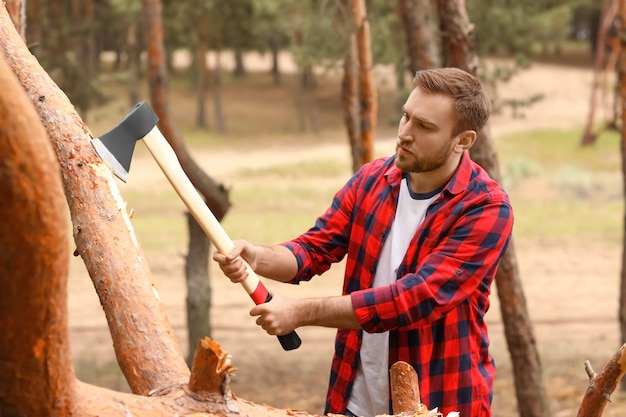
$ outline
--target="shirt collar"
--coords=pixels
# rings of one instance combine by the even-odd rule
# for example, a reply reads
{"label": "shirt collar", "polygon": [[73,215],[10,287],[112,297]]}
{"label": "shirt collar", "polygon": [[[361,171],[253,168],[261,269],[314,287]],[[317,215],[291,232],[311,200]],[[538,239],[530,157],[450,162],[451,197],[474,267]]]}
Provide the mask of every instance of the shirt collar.
{"label": "shirt collar", "polygon": [[[461,158],[458,168],[443,189],[454,195],[459,194],[468,187],[471,181],[473,166],[472,162],[467,152],[464,152]],[[403,174],[401,170],[397,168],[394,162],[395,159],[395,155],[388,160],[389,165],[384,175],[390,185],[401,181]]]}

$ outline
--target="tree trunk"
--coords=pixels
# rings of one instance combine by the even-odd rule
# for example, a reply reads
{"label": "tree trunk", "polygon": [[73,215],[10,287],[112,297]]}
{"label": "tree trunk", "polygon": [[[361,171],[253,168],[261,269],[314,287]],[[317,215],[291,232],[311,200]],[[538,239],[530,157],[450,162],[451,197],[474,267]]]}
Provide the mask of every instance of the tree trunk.
{"label": "tree trunk", "polygon": [[398,0],[398,13],[404,29],[407,51],[407,56],[409,60],[407,68],[412,77],[419,69],[429,69],[441,67],[441,61],[434,33],[432,0]]}
{"label": "tree trunk", "polygon": [[[616,31],[616,35],[618,50],[618,58],[616,67],[617,73],[617,81],[619,93],[619,102],[623,104],[626,99],[626,39],[622,36],[626,35],[626,5],[624,1],[618,1],[618,5],[614,24]],[[619,315],[620,331],[622,344],[626,343],[626,239],[626,234],[623,242],[620,287]],[[621,125],[621,137],[620,146],[622,166],[622,173],[624,192],[624,198],[626,198],[626,107],[622,104],[620,111]],[[623,227],[626,231],[626,215],[625,213]],[[621,388],[626,391],[626,385]]]}
{"label": "tree trunk", "polygon": [[27,35],[23,39],[28,41],[27,43],[36,45],[38,46],[31,48],[36,50],[39,49],[42,38],[42,22],[43,16],[41,12],[40,0],[28,0],[24,1],[27,16],[30,16],[25,29]]}
{"label": "tree trunk", "polygon": [[243,57],[243,51],[239,48],[235,48],[234,54],[235,56],[235,67],[233,71],[233,76],[236,78],[242,78],[246,76],[246,72]]}
{"label": "tree trunk", "polygon": [[[519,270],[512,240],[509,248],[502,259],[495,278],[507,342],[513,366],[518,407],[521,417],[546,417],[551,414],[543,381],[541,362],[519,275]],[[442,35],[442,46],[446,66],[457,67],[478,76],[478,59],[475,48],[473,28],[469,21],[464,0],[438,0],[438,10]],[[497,181],[501,180],[498,158],[488,125],[479,132],[477,141],[470,151],[471,157],[488,172],[491,177]]]}
{"label": "tree trunk", "polygon": [[312,66],[307,66],[303,69],[301,78],[302,88],[302,97],[304,105],[304,114],[307,116],[308,124],[314,134],[319,133],[320,126],[319,125],[319,121],[316,98],[315,96],[316,82]]}
{"label": "tree trunk", "polygon": [[601,74],[605,70],[605,57],[607,41],[607,37],[611,24],[614,20],[615,16],[615,9],[613,8],[614,0],[603,0],[601,23],[598,26],[598,30],[596,36],[598,45],[602,47],[596,48],[593,77],[593,82],[591,88],[589,111],[585,127],[581,141],[581,145],[590,145],[595,143],[596,139],[596,135],[594,132],[594,122],[595,112],[598,105],[597,99],[601,89],[605,87],[601,85],[600,80],[602,79]]}
{"label": "tree trunk", "polygon": [[[207,86],[206,73],[207,75],[206,66],[206,48],[202,40],[196,38],[196,42],[194,46],[195,55],[196,83],[195,87],[196,91],[196,100],[197,104],[196,115],[196,126],[203,129],[208,127],[206,113],[206,94]],[[198,27],[196,30],[200,30]]]}
{"label": "tree trunk", "polygon": [[360,118],[358,82],[358,68],[356,38],[354,34],[349,37],[348,50],[344,58],[344,69],[342,85],[342,100],[344,111],[344,118],[348,135],[352,158],[352,171],[356,172],[363,164],[360,139],[361,135],[360,128]]}
{"label": "tree trunk", "polygon": [[[68,99],[30,53],[16,31],[5,8],[0,9],[0,46],[10,67],[17,76],[45,127],[61,165],[65,195],[69,205],[77,254],[81,255],[98,294],[108,322],[118,363],[133,392],[147,395],[151,390],[177,384],[188,379],[189,372],[161,303],[153,288],[150,270],[135,235],[131,222],[111,171],[100,159],[91,144],[92,135]],[[141,332],[129,332],[128,328],[144,330]],[[137,355],[138,351],[144,352],[142,356]]]}
{"label": "tree trunk", "polygon": [[221,86],[222,82],[221,77],[222,77],[221,58],[221,47],[216,50],[216,61],[211,84],[213,92],[213,97],[215,117],[215,122],[217,127],[217,131],[224,135],[227,131],[226,119],[224,114],[222,102],[222,91]]}
{"label": "tree trunk", "polygon": [[187,287],[187,297],[186,301],[187,311],[188,343],[189,349],[187,362],[190,366],[193,358],[193,351],[190,349],[206,336],[210,337],[212,328],[210,319],[211,301],[211,288],[209,280],[209,267],[208,269],[210,246],[210,240],[192,215],[187,212],[187,220],[189,235],[188,252],[185,267],[185,272]]}
{"label": "tree trunk", "polygon": [[351,9],[353,20],[357,29],[357,44],[359,67],[359,84],[360,100],[361,122],[361,147],[362,159],[364,163],[372,161],[374,156],[374,139],[376,130],[377,114],[377,93],[372,73],[373,61],[371,49],[370,29],[366,9],[365,0],[350,0]]}
{"label": "tree trunk", "polygon": [[5,5],[13,23],[23,40],[26,41],[26,29],[27,25],[26,16],[26,0],[5,0]]}
{"label": "tree trunk", "polygon": [[281,85],[281,75],[279,63],[279,59],[280,45],[278,40],[276,36],[272,36],[270,40],[270,46],[272,57],[272,65],[271,72],[274,84],[275,86]]}
{"label": "tree trunk", "polygon": [[74,402],[73,395],[74,379],[71,354],[67,341],[69,335],[65,294],[69,268],[69,242],[66,212],[58,166],[45,131],[37,115],[4,59],[0,58],[0,152],[2,158],[0,165],[0,194],[3,200],[0,208],[3,224],[0,228],[0,332],[0,379],[3,383],[0,398],[0,416],[70,416]]}
{"label": "tree trunk", "polygon": [[139,82],[140,78],[139,74],[140,70],[140,53],[141,49],[137,41],[137,23],[131,23],[128,28],[126,36],[127,42],[126,48],[127,52],[127,61],[129,77],[128,94],[129,92],[129,108],[131,108],[138,103],[140,95],[139,90]]}

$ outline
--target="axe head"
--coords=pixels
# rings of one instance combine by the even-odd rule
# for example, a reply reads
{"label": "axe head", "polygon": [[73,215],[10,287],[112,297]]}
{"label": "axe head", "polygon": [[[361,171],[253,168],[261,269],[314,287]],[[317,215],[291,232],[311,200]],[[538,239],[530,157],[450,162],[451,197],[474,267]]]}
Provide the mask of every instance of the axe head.
{"label": "axe head", "polygon": [[115,127],[108,132],[91,141],[100,158],[110,166],[116,176],[126,183],[127,180],[136,141],[145,137],[158,124],[159,118],[147,102],[142,101],[135,106]]}

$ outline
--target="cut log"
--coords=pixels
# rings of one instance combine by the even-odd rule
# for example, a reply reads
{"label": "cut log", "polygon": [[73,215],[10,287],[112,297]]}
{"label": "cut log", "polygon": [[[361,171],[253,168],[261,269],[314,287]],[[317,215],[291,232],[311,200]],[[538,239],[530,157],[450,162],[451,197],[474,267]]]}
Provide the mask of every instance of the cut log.
{"label": "cut log", "polygon": [[392,365],[390,372],[390,379],[393,414],[410,413],[417,414],[428,411],[427,407],[421,403],[417,373],[411,365],[402,361],[398,361]]}

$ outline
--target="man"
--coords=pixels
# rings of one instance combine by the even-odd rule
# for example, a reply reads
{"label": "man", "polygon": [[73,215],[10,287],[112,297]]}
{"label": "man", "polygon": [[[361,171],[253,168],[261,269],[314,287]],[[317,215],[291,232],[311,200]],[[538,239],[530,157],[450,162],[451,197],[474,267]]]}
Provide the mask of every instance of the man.
{"label": "man", "polygon": [[291,241],[271,246],[259,246],[237,240],[234,250],[226,256],[215,253],[213,258],[232,282],[241,282],[247,275],[240,256],[260,275],[282,282],[297,283],[321,274],[347,256],[342,296],[321,298],[289,299],[275,294],[271,302],[254,307],[250,312],[270,335],[284,335],[301,326],[324,326],[338,328],[325,412],[371,417],[390,413],[389,367],[399,360],[410,363],[418,373],[422,403],[445,414],[457,410],[464,417],[490,417],[495,366],[488,351],[489,341],[484,318],[489,306],[490,286],[511,236],[513,217],[508,195],[466,154],[490,115],[490,101],[479,81],[460,69],[443,68],[416,72],[414,88],[402,109],[395,155],[365,164],[334,196],[332,204],[308,231]]}

